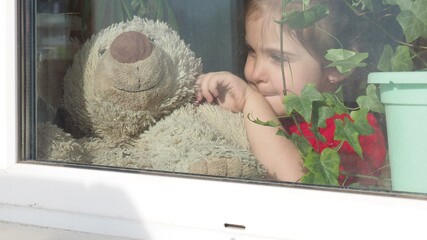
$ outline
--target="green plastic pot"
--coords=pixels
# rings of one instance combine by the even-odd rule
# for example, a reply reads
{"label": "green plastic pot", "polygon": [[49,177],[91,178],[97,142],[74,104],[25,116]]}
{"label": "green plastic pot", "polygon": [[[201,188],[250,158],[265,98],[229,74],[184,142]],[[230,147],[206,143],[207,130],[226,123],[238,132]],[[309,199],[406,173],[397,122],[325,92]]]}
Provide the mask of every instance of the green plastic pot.
{"label": "green plastic pot", "polygon": [[392,189],[398,191],[427,193],[427,72],[382,72],[380,73],[371,73],[368,77],[368,83],[379,84],[381,100],[385,107],[385,111],[387,126],[387,133],[391,173]]}

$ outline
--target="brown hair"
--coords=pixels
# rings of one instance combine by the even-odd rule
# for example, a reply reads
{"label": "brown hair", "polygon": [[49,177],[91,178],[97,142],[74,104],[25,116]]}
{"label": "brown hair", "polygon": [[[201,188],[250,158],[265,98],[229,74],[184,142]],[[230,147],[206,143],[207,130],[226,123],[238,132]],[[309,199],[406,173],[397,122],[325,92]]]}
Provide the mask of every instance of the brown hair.
{"label": "brown hair", "polygon": [[[366,16],[362,16],[356,13],[347,0],[311,0],[310,5],[323,4],[328,4],[329,10],[328,16],[317,22],[312,26],[306,28],[291,31],[290,35],[295,37],[313,57],[319,61],[324,68],[330,63],[324,57],[328,49],[337,49],[342,48],[358,52],[369,52],[369,57],[365,61],[368,65],[364,68],[358,68],[349,76],[342,83],[346,99],[346,101],[353,102],[357,96],[364,92],[364,87],[368,73],[376,69],[376,63],[377,63],[385,41],[384,35],[378,34],[372,34],[378,31],[373,24],[367,20]],[[250,18],[256,18],[266,14],[274,15],[281,11],[282,7],[282,0],[248,0],[246,7],[246,21]],[[302,10],[302,3],[299,1],[295,1],[287,4],[287,10]]]}

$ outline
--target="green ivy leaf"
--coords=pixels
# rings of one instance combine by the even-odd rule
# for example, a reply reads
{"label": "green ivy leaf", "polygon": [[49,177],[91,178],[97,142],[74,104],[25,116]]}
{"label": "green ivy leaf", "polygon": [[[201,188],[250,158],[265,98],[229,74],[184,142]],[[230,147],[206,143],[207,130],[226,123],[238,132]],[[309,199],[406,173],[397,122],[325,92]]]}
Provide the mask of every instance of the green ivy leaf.
{"label": "green ivy leaf", "polygon": [[273,127],[277,127],[281,125],[278,122],[270,120],[268,121],[263,121],[258,118],[254,119],[253,118],[250,113],[247,116],[248,119],[253,122],[259,125]]}
{"label": "green ivy leaf", "polygon": [[281,129],[278,129],[276,133],[276,135],[280,136],[285,137],[288,139],[291,139],[291,136],[285,131]]}
{"label": "green ivy leaf", "polygon": [[373,133],[374,132],[372,127],[369,123],[367,116],[368,114],[368,110],[363,108],[356,111],[352,111],[350,115],[353,121],[353,127],[356,129],[360,136],[361,135],[369,135]]}
{"label": "green ivy leaf", "polygon": [[427,7],[426,9],[427,0],[407,1],[409,0],[399,0],[394,2],[398,4],[401,10],[396,19],[402,27],[407,41],[412,42],[419,37],[427,37]]}
{"label": "green ivy leaf", "polygon": [[344,49],[329,49],[324,57],[328,60],[332,62],[326,67],[336,67],[340,73],[346,75],[350,74],[353,69],[357,67],[364,67],[368,64],[361,62],[366,59],[369,55],[368,53],[359,53],[352,51]]}
{"label": "green ivy leaf", "polygon": [[318,131],[318,127],[316,126],[317,127],[312,126],[310,129],[310,130],[318,141],[325,142],[326,142],[326,138]]}
{"label": "green ivy leaf", "polygon": [[373,84],[368,84],[366,90],[366,96],[359,96],[356,100],[356,101],[358,105],[361,109],[366,109],[369,111],[384,113],[385,111],[384,106],[381,102],[378,96],[377,91],[377,87]]}
{"label": "green ivy leaf", "polygon": [[314,135],[317,140],[324,142],[326,141],[325,137],[319,133],[319,125],[326,125],[325,121],[326,120],[322,119],[323,112],[321,111],[327,111],[326,115],[327,114],[331,112],[324,108],[324,107],[328,108],[327,107],[326,105],[325,107],[323,101],[318,101],[320,102],[313,102],[313,107],[311,123],[310,130]]}
{"label": "green ivy leaf", "polygon": [[294,1],[295,0],[282,0],[282,8],[285,8],[287,5],[288,4]]}
{"label": "green ivy leaf", "polygon": [[322,93],[322,94],[326,100],[325,99],[325,103],[329,106],[333,108],[333,109],[337,114],[348,113],[348,109],[347,108],[343,103],[342,97],[340,100],[340,97],[335,94],[324,92],[326,93]]}
{"label": "green ivy leaf", "polygon": [[389,45],[385,45],[381,56],[378,63],[377,68],[382,71],[409,71],[413,70],[413,63],[411,57],[410,48],[407,46],[399,46],[396,48],[396,52],[393,52],[393,48]]}
{"label": "green ivy leaf", "polygon": [[377,65],[377,69],[378,69],[381,71],[387,72],[392,70],[392,65],[391,60],[393,56],[393,50],[391,46],[387,44],[386,44],[383,49],[382,55],[381,56],[379,60]]}
{"label": "green ivy leaf", "polygon": [[305,166],[309,172],[301,178],[301,182],[311,184],[317,184],[337,186],[339,185],[338,180],[340,159],[339,155],[336,150],[328,148],[324,149],[320,155],[312,150],[304,162],[304,168]]}
{"label": "green ivy leaf", "polygon": [[334,140],[341,141],[346,141],[354,150],[361,158],[363,158],[362,151],[359,141],[358,136],[359,138],[359,134],[357,130],[357,127],[355,127],[353,122],[349,119],[345,117],[343,122],[341,119],[337,119],[334,121],[336,126]]}
{"label": "green ivy leaf", "polygon": [[316,125],[321,128],[325,128],[326,126],[326,120],[331,117],[335,115],[335,110],[332,108],[328,106],[322,106],[320,107],[319,108],[319,116]]}
{"label": "green ivy leaf", "polygon": [[310,184],[314,184],[316,181],[316,174],[314,172],[310,172],[310,171],[308,172],[304,175],[301,177],[300,182],[303,183]]}
{"label": "green ivy leaf", "polygon": [[315,101],[321,101],[324,99],[321,93],[317,91],[313,84],[306,84],[302,90],[300,96],[299,96],[293,94],[289,94],[284,97],[283,102],[286,107],[287,113],[290,114],[294,111],[298,113],[303,117],[306,122],[311,122],[313,103]]}
{"label": "green ivy leaf", "polygon": [[394,55],[391,60],[392,67],[392,71],[409,71],[413,70],[413,65],[411,57],[410,50],[408,46],[398,46]]}
{"label": "green ivy leaf", "polygon": [[297,10],[287,11],[283,12],[281,21],[275,21],[280,24],[286,24],[291,29],[302,29],[311,26],[318,21],[325,17],[329,14],[329,9],[327,4],[317,4],[319,5],[314,5],[307,9],[302,11],[295,11]]}
{"label": "green ivy leaf", "polygon": [[301,136],[295,133],[293,133],[291,137],[292,142],[296,145],[300,152],[303,157],[304,157],[308,156],[311,151],[313,150],[312,146],[308,140],[303,136]]}

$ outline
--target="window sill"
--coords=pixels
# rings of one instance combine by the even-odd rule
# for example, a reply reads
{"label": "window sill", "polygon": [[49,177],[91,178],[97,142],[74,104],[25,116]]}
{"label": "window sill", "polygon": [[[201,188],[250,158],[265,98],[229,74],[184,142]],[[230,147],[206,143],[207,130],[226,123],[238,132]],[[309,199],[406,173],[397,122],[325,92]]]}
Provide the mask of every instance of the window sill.
{"label": "window sill", "polygon": [[61,230],[63,229],[46,228],[38,226],[25,225],[16,223],[6,222],[0,222],[0,239],[28,240],[26,239],[39,240],[52,239],[73,240],[77,239],[82,240],[132,240],[129,238],[116,237],[104,236],[106,235],[91,234],[73,231]]}
{"label": "window sill", "polygon": [[[118,172],[27,164],[16,164],[5,170],[0,170],[0,192],[5,193],[0,195],[0,220],[89,233],[140,239],[241,239],[301,239],[339,239],[343,236],[353,239],[365,239],[368,232],[370,237],[383,239],[396,237],[406,239],[410,236],[423,236],[424,222],[416,219],[427,216],[427,201],[419,199],[411,199],[344,192],[323,191],[299,188],[219,181]],[[226,223],[244,226],[246,229],[224,227]],[[354,227],[363,225],[364,231],[355,232]],[[381,226],[387,226],[387,230],[380,230]]]}

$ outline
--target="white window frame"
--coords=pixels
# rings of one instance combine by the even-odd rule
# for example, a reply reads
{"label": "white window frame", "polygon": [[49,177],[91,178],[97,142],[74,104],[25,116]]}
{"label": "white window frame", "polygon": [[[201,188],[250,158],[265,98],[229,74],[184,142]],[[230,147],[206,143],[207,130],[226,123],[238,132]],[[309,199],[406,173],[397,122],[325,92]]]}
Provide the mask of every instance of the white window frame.
{"label": "white window frame", "polygon": [[1,127],[0,142],[0,221],[6,221],[93,233],[143,239],[277,239],[426,239],[426,233],[427,199],[421,196],[395,194],[397,195],[335,190],[330,188],[303,187],[290,185],[254,183],[210,179],[130,173],[115,171],[86,169],[23,163],[18,163],[18,133],[17,70],[17,47],[16,0],[1,0],[0,21],[2,32],[0,48],[1,63],[0,80]]}

